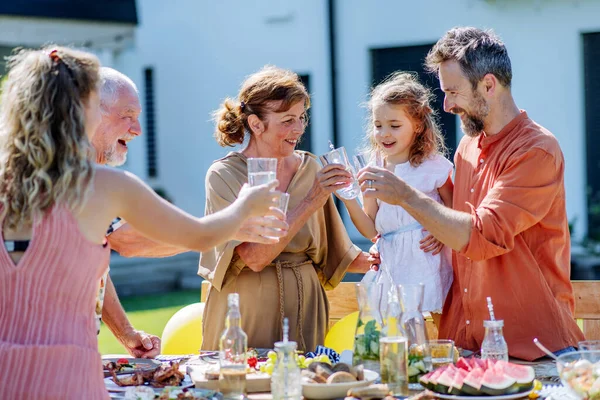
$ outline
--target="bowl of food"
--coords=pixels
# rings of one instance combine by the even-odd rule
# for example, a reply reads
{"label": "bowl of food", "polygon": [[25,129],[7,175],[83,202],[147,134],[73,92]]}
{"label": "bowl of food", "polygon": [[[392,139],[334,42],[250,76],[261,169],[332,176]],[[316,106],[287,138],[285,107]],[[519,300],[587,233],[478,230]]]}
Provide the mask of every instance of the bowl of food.
{"label": "bowl of food", "polygon": [[579,399],[586,400],[600,400],[600,351],[577,351],[559,355],[557,362],[557,369],[562,382],[565,387],[569,388],[570,392]]}
{"label": "bowl of food", "polygon": [[331,399],[335,398],[346,397],[348,390],[359,387],[368,386],[373,383],[379,378],[379,373],[366,369],[361,366],[352,366],[342,363],[338,363],[332,366],[326,363],[318,362],[314,362],[309,365],[308,369],[302,371],[302,391],[304,398],[317,399]]}

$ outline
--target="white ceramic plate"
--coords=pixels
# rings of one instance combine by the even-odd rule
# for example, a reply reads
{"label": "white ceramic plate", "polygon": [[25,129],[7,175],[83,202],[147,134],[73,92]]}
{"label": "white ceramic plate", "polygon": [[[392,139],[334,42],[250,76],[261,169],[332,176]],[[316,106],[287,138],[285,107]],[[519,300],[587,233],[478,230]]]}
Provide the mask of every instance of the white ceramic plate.
{"label": "white ceramic plate", "polygon": [[495,396],[471,396],[449,395],[435,393],[435,396],[441,399],[462,400],[510,400],[521,399],[526,398],[529,394],[533,392],[533,390],[528,390],[530,391],[515,394]]}
{"label": "white ceramic plate", "polygon": [[346,397],[348,390],[352,388],[367,386],[375,382],[379,378],[379,374],[371,370],[365,369],[364,374],[365,379],[361,381],[327,384],[305,383],[303,380],[302,387],[302,393],[305,399],[325,399],[342,398]]}

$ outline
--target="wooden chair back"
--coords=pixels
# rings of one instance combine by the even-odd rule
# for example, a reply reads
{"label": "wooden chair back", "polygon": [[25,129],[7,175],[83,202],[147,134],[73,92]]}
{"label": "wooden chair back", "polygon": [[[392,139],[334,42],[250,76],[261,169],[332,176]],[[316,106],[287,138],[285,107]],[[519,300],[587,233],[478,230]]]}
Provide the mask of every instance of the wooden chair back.
{"label": "wooden chair back", "polygon": [[600,281],[572,281],[575,300],[575,310],[574,315],[578,322],[587,340],[600,340]]}
{"label": "wooden chair back", "polygon": [[[600,340],[600,281],[572,281],[575,299],[575,311],[574,315],[578,322],[587,340]],[[330,306],[329,329],[338,321],[347,315],[359,310],[356,295],[355,283],[349,282],[341,282],[334,290],[326,291]],[[438,330],[430,317],[426,319],[426,325],[429,339],[435,339],[438,337]],[[205,302],[210,288],[210,283],[207,281],[203,281],[201,291],[201,302]]]}

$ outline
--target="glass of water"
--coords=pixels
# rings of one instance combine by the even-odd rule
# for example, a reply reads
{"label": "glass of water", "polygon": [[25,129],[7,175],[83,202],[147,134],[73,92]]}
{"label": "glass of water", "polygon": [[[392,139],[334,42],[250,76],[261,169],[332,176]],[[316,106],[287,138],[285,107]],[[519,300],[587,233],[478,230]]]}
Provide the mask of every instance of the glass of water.
{"label": "glass of water", "polygon": [[578,342],[578,350],[582,350],[586,351],[593,350],[600,350],[600,340],[588,340],[586,341],[582,341]]}
{"label": "glass of water", "polygon": [[453,364],[454,360],[454,341],[447,339],[440,339],[436,340],[429,340],[428,343],[431,356],[433,370],[434,369],[452,364]]}
{"label": "glass of water", "polygon": [[277,158],[248,158],[248,182],[250,186],[257,186],[270,183],[276,179],[277,165]]}
{"label": "glass of water", "polygon": [[349,161],[346,151],[344,147],[339,147],[319,157],[324,166],[330,164],[341,164],[352,174],[352,182],[348,185],[341,188],[336,191],[343,199],[351,200],[357,197],[360,192],[360,188],[352,167]]}
{"label": "glass of water", "polygon": [[289,193],[283,192],[277,192],[278,200],[278,206],[277,208],[283,212],[285,215],[287,212],[290,197]]}
{"label": "glass of water", "polygon": [[409,396],[408,379],[408,345],[407,338],[402,336],[380,337],[380,370],[381,382],[388,385],[394,396]]}

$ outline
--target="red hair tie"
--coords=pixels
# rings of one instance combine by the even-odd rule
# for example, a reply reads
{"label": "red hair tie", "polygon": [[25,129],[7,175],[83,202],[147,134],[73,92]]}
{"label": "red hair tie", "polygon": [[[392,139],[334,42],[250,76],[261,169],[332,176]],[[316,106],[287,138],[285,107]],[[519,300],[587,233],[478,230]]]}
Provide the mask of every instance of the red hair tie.
{"label": "red hair tie", "polygon": [[60,55],[59,57],[58,51],[57,49],[53,49],[49,54],[49,57],[55,62],[57,62],[61,60]]}

